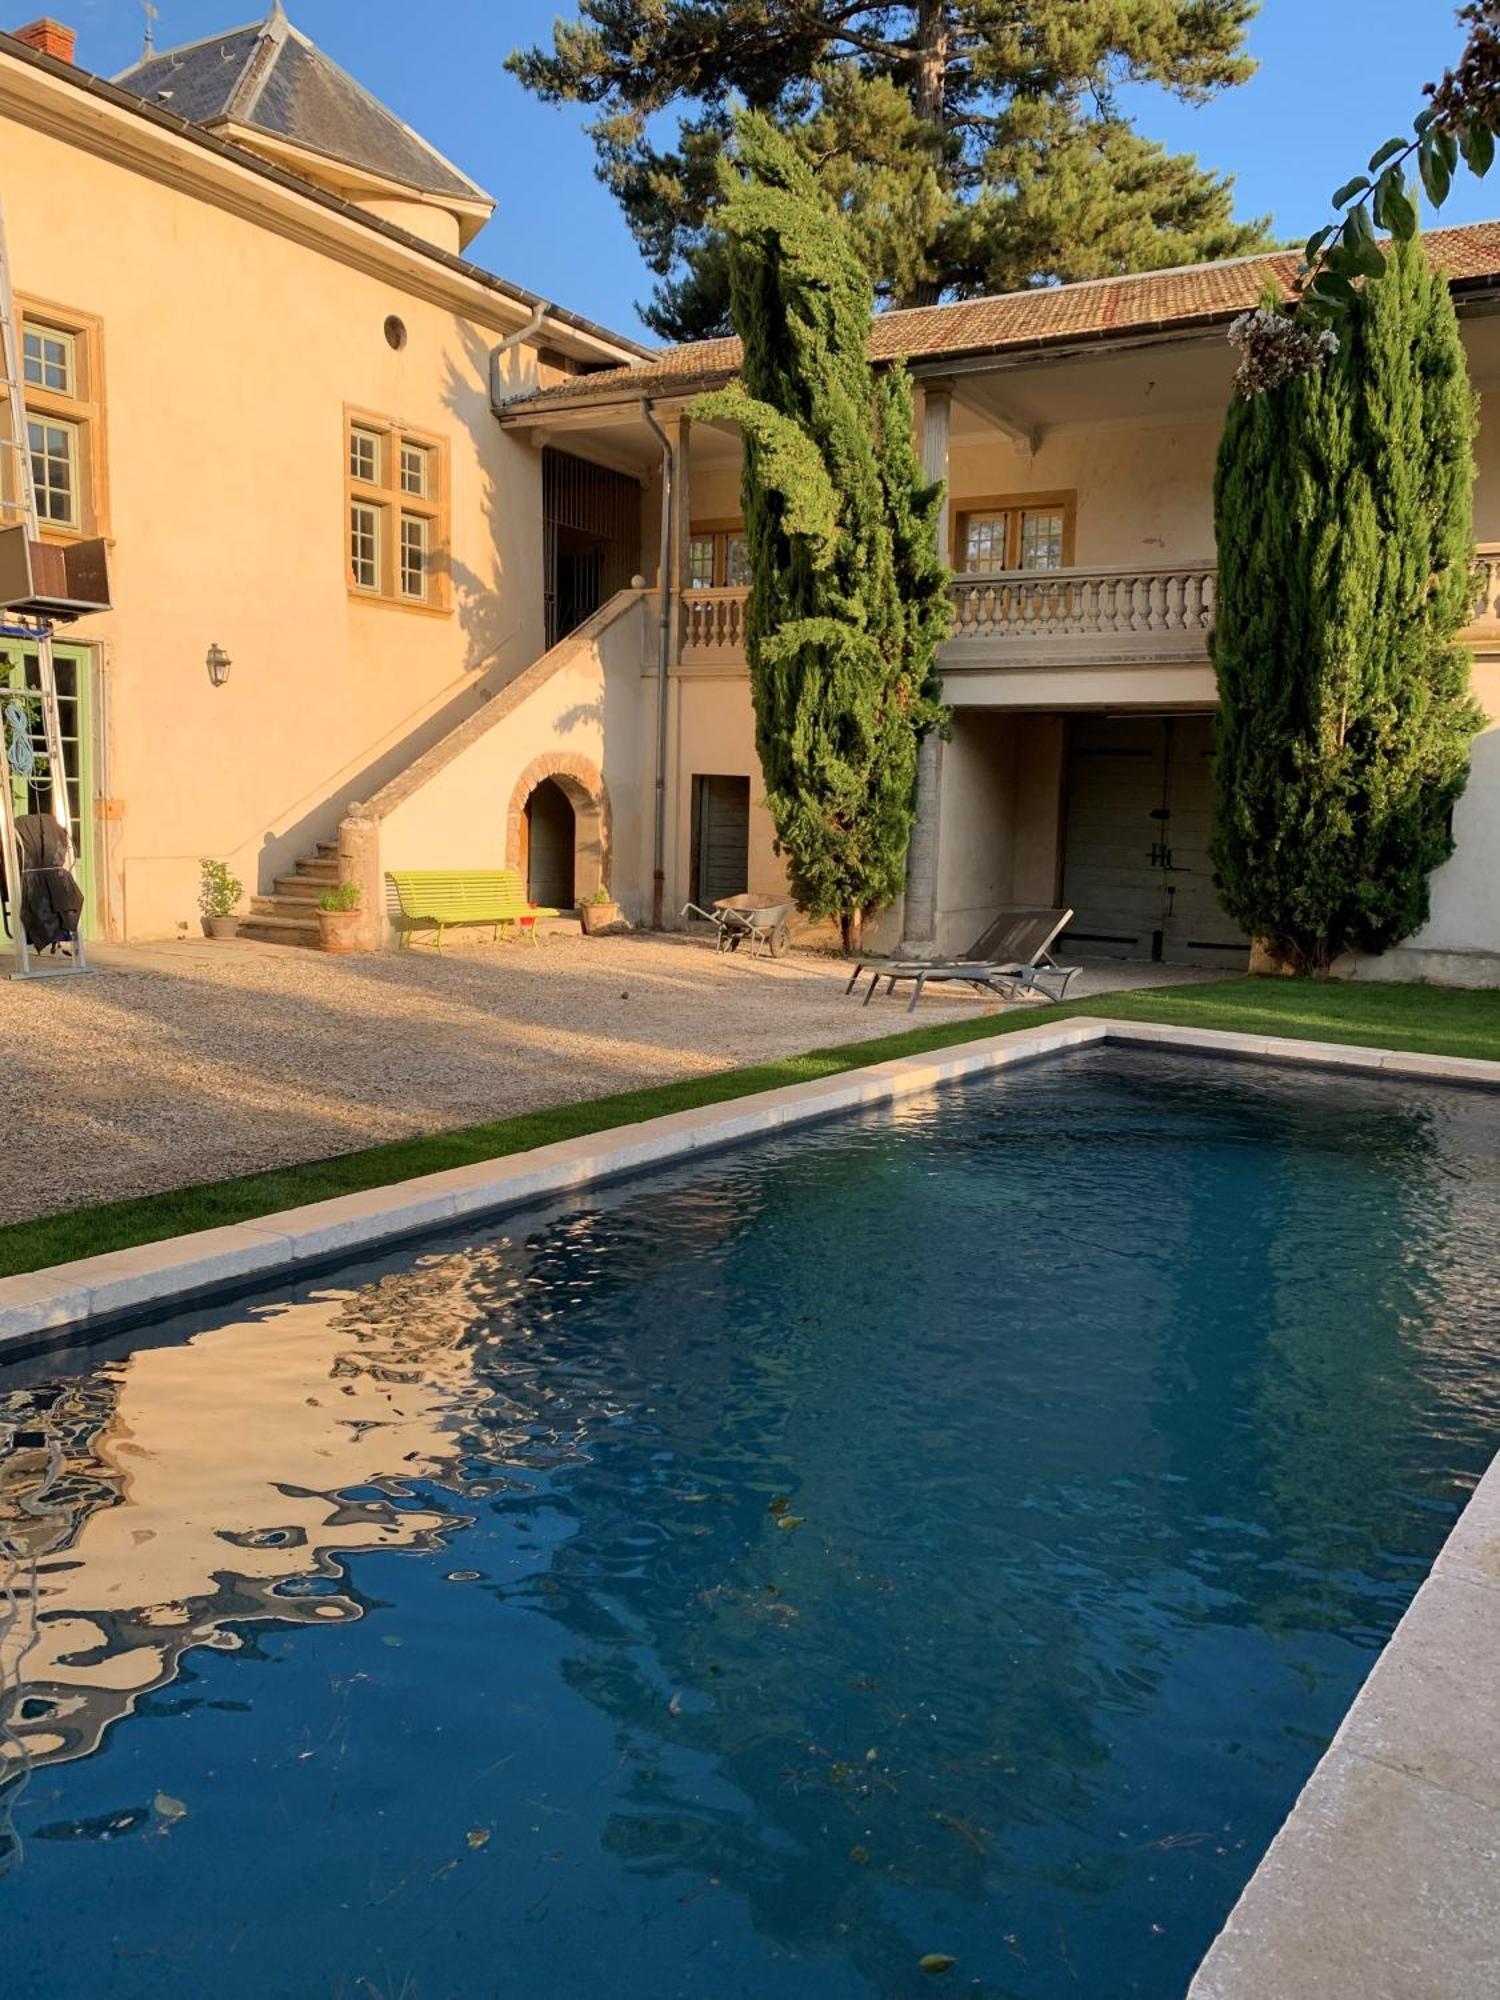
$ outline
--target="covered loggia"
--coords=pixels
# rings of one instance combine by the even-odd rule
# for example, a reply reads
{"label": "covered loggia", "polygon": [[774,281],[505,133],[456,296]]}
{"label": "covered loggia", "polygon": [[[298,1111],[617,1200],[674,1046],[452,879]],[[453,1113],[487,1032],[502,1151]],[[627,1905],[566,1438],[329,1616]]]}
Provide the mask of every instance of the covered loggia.
{"label": "covered loggia", "polygon": [[1073,956],[1244,968],[1250,943],[1220,907],[1211,862],[1213,716],[1204,712],[1171,715],[1077,715],[1067,719],[1063,794],[1061,895],[1076,914],[1064,941]]}
{"label": "covered loggia", "polygon": [[542,452],[544,590],[546,644],[550,648],[584,622],[616,592],[626,587],[641,565],[642,495],[640,479],[589,459],[548,446]]}
{"label": "covered loggia", "polygon": [[1068,712],[958,706],[941,753],[937,933],[941,951],[965,950],[1002,908],[1013,905],[1071,908],[1075,914],[1059,948],[1070,961],[1106,959],[1244,969],[1249,943],[1219,906],[1211,866],[1213,716],[1205,710],[1166,712],[1089,710]]}

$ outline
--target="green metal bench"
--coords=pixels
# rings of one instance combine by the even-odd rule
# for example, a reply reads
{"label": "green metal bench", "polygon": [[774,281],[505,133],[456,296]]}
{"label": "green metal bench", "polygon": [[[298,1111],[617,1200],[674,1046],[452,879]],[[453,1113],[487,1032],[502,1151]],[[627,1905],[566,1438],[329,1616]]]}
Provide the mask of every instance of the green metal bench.
{"label": "green metal bench", "polygon": [[444,930],[455,925],[490,924],[497,940],[503,927],[513,926],[535,946],[537,918],[558,915],[557,910],[531,905],[517,871],[507,870],[429,870],[390,872],[387,877],[394,889],[402,918],[401,945],[409,948],[413,929],[432,927],[437,931],[436,948],[441,950]]}

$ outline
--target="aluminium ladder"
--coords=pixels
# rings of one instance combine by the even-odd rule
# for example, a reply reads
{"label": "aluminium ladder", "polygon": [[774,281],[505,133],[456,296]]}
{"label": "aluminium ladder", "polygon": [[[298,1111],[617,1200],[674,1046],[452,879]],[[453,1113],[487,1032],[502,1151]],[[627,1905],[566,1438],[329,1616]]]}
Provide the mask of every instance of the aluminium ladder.
{"label": "aluminium ladder", "polygon": [[[31,789],[44,782],[50,794],[50,813],[63,831],[66,847],[64,866],[76,866],[78,850],[69,803],[53,649],[53,627],[46,619],[14,614],[0,605],[0,638],[15,638],[35,648],[39,689],[18,691],[13,699],[29,712],[31,703],[39,700],[45,748],[45,772],[13,770],[8,723],[3,711],[11,705],[0,688],[0,835],[14,967],[9,977],[28,978],[66,976],[87,971],[81,919],[69,956],[50,956],[46,964],[30,947],[23,924],[23,855],[16,823],[16,779],[21,778]],[[30,459],[20,341],[3,215],[0,207],[0,414],[0,523],[19,518],[32,545],[39,541],[39,520]]]}

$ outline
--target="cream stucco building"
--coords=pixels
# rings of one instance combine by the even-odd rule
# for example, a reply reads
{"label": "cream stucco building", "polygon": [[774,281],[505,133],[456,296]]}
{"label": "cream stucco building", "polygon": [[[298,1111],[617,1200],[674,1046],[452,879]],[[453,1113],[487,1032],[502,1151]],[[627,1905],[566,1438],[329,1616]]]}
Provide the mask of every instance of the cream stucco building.
{"label": "cream stucco building", "polygon": [[[61,651],[93,931],[111,938],[168,936],[194,926],[198,858],[222,857],[250,886],[257,935],[310,940],[317,890],[339,869],[362,882],[372,942],[386,942],[384,872],[397,867],[524,867],[537,902],[563,904],[607,881],[635,921],[781,877],[756,767],[743,646],[738,437],[688,416],[693,396],[733,374],[733,341],[654,353],[469,264],[461,253],[491,209],[485,193],[306,42],[276,6],[267,20],[158,57],[108,84],[77,65],[69,34],[46,22],[0,40],[0,190],[28,341],[27,399],[51,540],[103,533],[110,542],[114,609],[72,628]],[[918,380],[925,461],[946,482],[957,623],[941,659],[955,727],[925,754],[909,908],[889,913],[885,933],[961,947],[1002,904],[1066,902],[1076,910],[1069,952],[1234,965],[1249,948],[1217,907],[1206,856],[1214,683],[1206,648],[1213,610],[1212,466],[1233,364],[1223,330],[1295,261],[1280,256],[881,315],[873,352],[907,358]],[[1426,931],[1368,972],[1500,982],[1500,727],[1483,734]],[[1430,236],[1452,278],[1480,397],[1500,390],[1500,224]],[[1488,584],[1471,633],[1481,700],[1500,719],[1500,449],[1482,432],[1475,513]],[[0,640],[0,671],[25,677],[25,645]],[[221,687],[204,670],[212,644],[233,661]]]}

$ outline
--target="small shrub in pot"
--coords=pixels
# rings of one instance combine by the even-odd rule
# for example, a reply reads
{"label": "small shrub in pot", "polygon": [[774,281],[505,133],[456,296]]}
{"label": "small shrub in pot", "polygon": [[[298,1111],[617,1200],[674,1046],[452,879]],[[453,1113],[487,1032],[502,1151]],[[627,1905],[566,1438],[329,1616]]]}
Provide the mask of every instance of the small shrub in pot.
{"label": "small shrub in pot", "polygon": [[199,905],[205,935],[221,939],[236,937],[239,919],[234,911],[243,894],[243,885],[224,862],[205,858],[200,861]]}
{"label": "small shrub in pot", "polygon": [[608,890],[601,886],[589,896],[581,899],[576,905],[585,934],[592,935],[605,931],[621,920],[620,906],[611,896]]}
{"label": "small shrub in pot", "polygon": [[358,928],[360,913],[360,891],[357,883],[342,881],[325,891],[320,898],[317,910],[321,950],[336,954],[350,954],[359,950]]}

